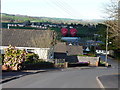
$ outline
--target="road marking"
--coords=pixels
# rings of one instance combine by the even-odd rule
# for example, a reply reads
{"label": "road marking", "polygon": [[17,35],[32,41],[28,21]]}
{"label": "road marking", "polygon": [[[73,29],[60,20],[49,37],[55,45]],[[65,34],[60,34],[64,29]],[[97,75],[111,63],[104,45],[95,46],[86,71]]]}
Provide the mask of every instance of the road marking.
{"label": "road marking", "polygon": [[98,82],[100,86],[100,88],[103,88],[101,89],[105,90],[105,88],[101,82],[98,78],[98,77],[97,75],[96,79]]}

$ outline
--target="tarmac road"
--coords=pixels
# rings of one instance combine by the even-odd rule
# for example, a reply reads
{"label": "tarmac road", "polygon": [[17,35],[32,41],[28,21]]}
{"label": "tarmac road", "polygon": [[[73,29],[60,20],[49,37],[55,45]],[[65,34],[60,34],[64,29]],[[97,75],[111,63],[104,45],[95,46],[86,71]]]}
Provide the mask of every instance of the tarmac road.
{"label": "tarmac road", "polygon": [[[115,89],[115,87],[118,88],[118,78],[115,77],[117,76],[112,76],[118,74],[118,68],[119,70],[118,64],[119,63],[111,59],[108,59],[108,62],[113,66],[108,68],[102,67],[98,67],[86,68],[82,68],[82,69],[78,67],[79,68],[72,68],[64,69],[60,71],[59,70],[57,71],[48,72],[33,74],[18,78],[19,79],[12,80],[8,82],[2,84],[2,87],[5,88],[100,88],[101,85],[100,84],[97,80],[96,77],[100,78],[99,79],[105,87],[113,86]],[[101,56],[104,61],[105,57],[106,56]]]}
{"label": "tarmac road", "polygon": [[118,69],[112,68],[92,68],[88,69],[72,68],[67,68],[69,69],[64,69],[61,71],[56,71],[40,73],[35,74],[31,75],[28,75],[14,80],[4,83],[3,83],[2,87],[5,88],[100,88],[100,86],[97,80],[96,79],[97,76],[113,74],[114,73],[118,73]]}

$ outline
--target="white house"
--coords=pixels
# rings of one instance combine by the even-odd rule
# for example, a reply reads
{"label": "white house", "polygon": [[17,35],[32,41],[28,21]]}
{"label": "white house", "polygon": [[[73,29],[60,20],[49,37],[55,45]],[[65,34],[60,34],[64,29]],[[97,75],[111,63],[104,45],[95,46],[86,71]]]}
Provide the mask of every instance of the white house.
{"label": "white house", "polygon": [[[98,54],[102,54],[105,55],[106,54],[106,50],[96,50],[97,55]],[[111,52],[107,51],[107,55],[108,54]]]}
{"label": "white house", "polygon": [[[32,52],[38,55],[39,57],[39,59],[43,59],[47,61],[47,60],[55,58],[54,57],[53,49],[55,48],[42,48],[28,47],[16,47],[17,49],[21,49],[21,50],[25,49],[26,51],[26,52],[30,53],[28,52]],[[0,46],[0,50],[1,54],[2,54],[6,53],[4,52],[5,48],[8,48],[8,46]]]}
{"label": "white house", "polygon": [[[54,57],[54,47],[51,45],[43,46],[45,47],[40,46],[36,46],[36,45],[32,43],[31,38],[33,38],[37,36],[37,37],[41,37],[44,33],[49,33],[51,34],[49,38],[55,39],[53,38],[54,32],[50,30],[31,30],[21,29],[23,30],[17,29],[3,29],[2,32],[2,46],[0,46],[1,55],[2,54],[4,54],[4,49],[8,47],[10,45],[14,46],[19,49],[24,49],[28,52],[35,52],[33,53],[38,54],[39,58],[39,59],[50,60],[48,59],[53,59]],[[42,41],[41,43],[43,43]]]}

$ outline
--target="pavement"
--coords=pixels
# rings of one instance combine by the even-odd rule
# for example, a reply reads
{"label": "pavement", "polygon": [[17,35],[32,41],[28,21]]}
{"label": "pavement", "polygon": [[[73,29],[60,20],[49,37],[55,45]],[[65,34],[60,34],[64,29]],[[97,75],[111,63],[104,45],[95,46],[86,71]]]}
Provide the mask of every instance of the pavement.
{"label": "pavement", "polygon": [[119,82],[120,78],[119,79],[120,75],[120,74],[113,74],[111,75],[105,75],[96,77],[97,80],[101,88],[120,88]]}
{"label": "pavement", "polygon": [[0,74],[2,78],[1,77],[0,83],[4,83],[18,78],[28,75],[33,74],[45,72],[52,71],[61,70],[56,68],[54,69],[48,69],[34,70],[30,70],[16,71],[4,71]]}

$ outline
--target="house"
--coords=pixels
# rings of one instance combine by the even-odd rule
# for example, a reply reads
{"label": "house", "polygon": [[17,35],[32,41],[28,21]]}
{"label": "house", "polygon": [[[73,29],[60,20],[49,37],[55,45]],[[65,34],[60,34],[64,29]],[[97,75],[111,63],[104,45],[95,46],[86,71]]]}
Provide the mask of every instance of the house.
{"label": "house", "polygon": [[4,49],[8,47],[10,45],[14,46],[19,49],[24,49],[28,52],[35,52],[33,53],[38,54],[40,60],[41,59],[48,60],[48,59],[52,59],[54,58],[54,54],[53,49],[54,51],[53,45],[51,44],[54,39],[54,31],[50,30],[30,30],[26,29],[28,30],[24,29],[20,30],[21,29],[3,29],[2,32],[2,45],[0,47],[1,53],[4,54]]}
{"label": "house", "polygon": [[82,46],[71,45],[67,45],[67,55],[83,55],[83,50]]}
{"label": "house", "polygon": [[72,43],[77,42],[81,41],[80,40],[80,37],[62,37],[61,40],[63,40],[69,43],[72,42]]}
{"label": "house", "polygon": [[64,42],[60,42],[56,44],[54,48],[54,58],[57,59],[65,59],[66,62],[78,62],[77,56],[75,55],[83,55],[83,50],[82,46],[72,45],[68,45]]}
{"label": "house", "polygon": [[106,50],[102,50],[98,49],[100,50],[97,49],[95,52],[98,54],[104,54],[102,55],[110,54],[110,50],[109,52],[108,50],[106,54]]}
{"label": "house", "polygon": [[67,46],[66,48],[66,43],[62,43],[60,42],[56,44],[54,48],[54,58],[57,59],[65,59],[67,56],[66,50]]}

